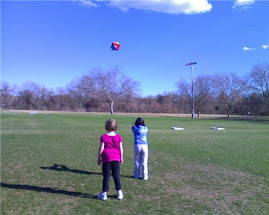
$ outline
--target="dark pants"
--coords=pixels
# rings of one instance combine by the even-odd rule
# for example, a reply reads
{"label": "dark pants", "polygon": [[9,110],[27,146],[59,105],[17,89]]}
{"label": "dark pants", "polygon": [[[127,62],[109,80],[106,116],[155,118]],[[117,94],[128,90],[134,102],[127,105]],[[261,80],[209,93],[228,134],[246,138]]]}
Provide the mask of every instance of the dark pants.
{"label": "dark pants", "polygon": [[111,172],[112,169],[112,174],[115,184],[116,190],[121,190],[120,173],[120,163],[117,161],[111,161],[113,162],[108,162],[103,164],[102,166],[103,178],[103,192],[105,192],[109,191],[109,183]]}

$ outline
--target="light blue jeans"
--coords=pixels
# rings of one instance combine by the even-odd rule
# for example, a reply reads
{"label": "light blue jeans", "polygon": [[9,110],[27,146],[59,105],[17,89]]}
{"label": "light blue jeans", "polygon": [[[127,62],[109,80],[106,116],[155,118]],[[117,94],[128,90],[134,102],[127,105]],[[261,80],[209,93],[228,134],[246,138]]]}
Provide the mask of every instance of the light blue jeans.
{"label": "light blue jeans", "polygon": [[148,178],[148,145],[146,144],[136,144],[138,145],[134,145],[134,175],[133,173],[134,178],[138,178],[140,177],[141,165],[142,167],[142,176],[144,180],[147,180]]}

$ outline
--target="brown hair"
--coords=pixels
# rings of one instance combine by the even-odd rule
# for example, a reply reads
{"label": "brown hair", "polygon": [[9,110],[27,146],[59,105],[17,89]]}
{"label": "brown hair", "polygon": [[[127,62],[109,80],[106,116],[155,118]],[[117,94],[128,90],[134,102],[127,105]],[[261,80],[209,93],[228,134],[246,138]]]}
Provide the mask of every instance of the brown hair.
{"label": "brown hair", "polygon": [[118,125],[116,120],[114,119],[110,119],[106,121],[105,125],[105,129],[108,131],[116,131],[118,129]]}

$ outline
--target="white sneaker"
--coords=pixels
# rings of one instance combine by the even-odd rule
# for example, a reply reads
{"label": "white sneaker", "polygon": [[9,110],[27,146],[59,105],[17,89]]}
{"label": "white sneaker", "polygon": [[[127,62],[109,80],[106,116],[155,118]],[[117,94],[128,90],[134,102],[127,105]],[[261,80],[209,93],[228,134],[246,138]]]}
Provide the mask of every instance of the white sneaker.
{"label": "white sneaker", "polygon": [[99,192],[101,193],[97,195],[97,199],[105,201],[106,199],[107,201],[107,194],[103,192]]}
{"label": "white sneaker", "polygon": [[144,181],[148,180],[148,177],[144,177],[143,180],[146,180]]}
{"label": "white sneaker", "polygon": [[122,200],[124,198],[123,191],[122,193],[121,189],[117,195],[117,199]]}

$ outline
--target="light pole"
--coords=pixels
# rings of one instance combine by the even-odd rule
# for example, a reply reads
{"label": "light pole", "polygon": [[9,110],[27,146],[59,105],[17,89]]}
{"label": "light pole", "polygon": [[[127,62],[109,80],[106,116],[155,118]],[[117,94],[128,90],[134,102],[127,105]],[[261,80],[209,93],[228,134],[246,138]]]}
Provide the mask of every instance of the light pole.
{"label": "light pole", "polygon": [[194,103],[194,78],[193,69],[193,65],[197,63],[196,62],[193,62],[185,64],[185,66],[190,66],[191,64],[192,78],[192,118],[195,118],[195,114]]}

